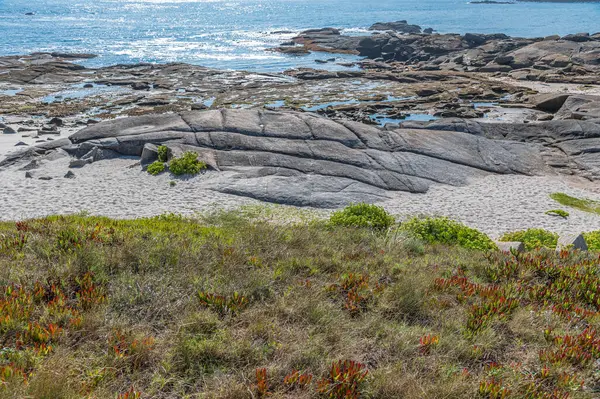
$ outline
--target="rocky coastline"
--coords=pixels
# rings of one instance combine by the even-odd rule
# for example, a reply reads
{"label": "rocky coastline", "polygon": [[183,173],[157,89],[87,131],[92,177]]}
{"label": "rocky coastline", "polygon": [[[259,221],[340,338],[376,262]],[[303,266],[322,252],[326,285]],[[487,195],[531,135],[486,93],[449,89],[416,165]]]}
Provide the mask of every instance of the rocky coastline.
{"label": "rocky coastline", "polygon": [[[199,195],[232,206],[255,201],[329,209],[360,201],[381,203],[389,208],[404,211],[399,201],[407,205],[405,211],[447,209],[439,200],[445,189],[451,204],[468,194],[468,189],[492,191],[510,181],[541,186],[539,192],[566,191],[597,198],[600,169],[600,34],[579,34],[541,38],[512,38],[502,34],[439,34],[404,21],[374,24],[369,36],[349,36],[332,27],[301,32],[290,43],[273,50],[295,55],[315,51],[327,53],[322,63],[335,63],[335,53],[357,54],[356,62],[341,70],[295,69],[279,74],[216,70],[188,64],[149,64],[119,65],[90,69],[75,62],[92,54],[37,53],[25,56],[0,57],[0,177],[8,184],[2,199],[6,205],[24,201],[21,190],[43,201],[43,193],[76,190],[79,184],[93,191],[81,206],[98,213],[111,184],[132,194],[142,186],[164,185],[164,196],[175,194],[185,199],[183,208],[203,207],[209,203]],[[156,145],[167,145],[176,153],[193,150],[210,166],[207,174],[179,181],[181,187],[168,189],[169,177],[151,177],[144,172]],[[480,220],[482,212],[458,210],[456,217],[495,234],[514,227],[513,222]],[[600,223],[583,214],[564,222],[532,216],[530,224],[550,223],[554,229],[577,230],[579,223]],[[22,213],[37,215],[75,209],[62,201],[60,207],[23,205]],[[550,204],[548,198],[531,198],[521,211],[531,214],[531,203],[541,215]],[[518,218],[519,212],[508,205],[499,219]],[[482,199],[481,207],[493,207],[507,198]],[[22,216],[9,211],[1,216],[6,219]],[[528,200],[515,193],[516,201]]]}

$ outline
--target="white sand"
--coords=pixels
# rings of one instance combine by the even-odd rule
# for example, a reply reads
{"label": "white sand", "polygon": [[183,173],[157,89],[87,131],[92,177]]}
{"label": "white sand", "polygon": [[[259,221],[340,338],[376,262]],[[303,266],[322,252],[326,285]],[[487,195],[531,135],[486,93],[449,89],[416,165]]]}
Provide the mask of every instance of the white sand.
{"label": "white sand", "polygon": [[[246,198],[218,193],[203,188],[205,181],[212,178],[217,171],[185,180],[178,180],[175,186],[171,188],[169,175],[151,176],[141,170],[135,159],[121,159],[98,162],[80,169],[71,169],[76,175],[75,180],[62,177],[68,170],[68,158],[58,160],[47,163],[41,168],[32,172],[35,178],[25,179],[25,172],[14,167],[0,172],[0,220],[10,220],[37,217],[53,214],[66,214],[84,211],[95,214],[119,218],[131,218],[157,215],[168,212],[180,214],[190,214],[216,209],[230,209],[260,202]],[[470,185],[463,187],[436,185],[426,194],[393,193],[394,198],[382,204],[388,211],[401,216],[423,214],[447,216],[495,236],[507,231],[536,227],[543,228],[558,232],[580,232],[600,229],[600,216],[562,207],[547,196],[551,193],[560,191],[576,196],[600,200],[599,187],[585,183],[587,189],[576,188],[572,180],[562,177],[493,176],[474,180]],[[571,215],[567,220],[546,215],[545,211],[558,208],[568,210]],[[38,180],[39,176],[52,176],[52,181]]]}

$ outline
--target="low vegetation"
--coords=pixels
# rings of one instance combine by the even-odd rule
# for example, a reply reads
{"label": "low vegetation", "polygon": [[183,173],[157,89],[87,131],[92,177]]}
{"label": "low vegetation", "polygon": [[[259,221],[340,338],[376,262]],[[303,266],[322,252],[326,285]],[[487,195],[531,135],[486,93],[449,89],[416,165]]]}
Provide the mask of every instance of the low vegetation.
{"label": "low vegetation", "polygon": [[203,170],[207,169],[207,164],[198,159],[198,154],[192,151],[185,152],[179,157],[171,158],[170,163],[166,163],[169,158],[169,149],[165,146],[158,146],[158,160],[154,162],[147,167],[147,172],[152,175],[157,175],[162,173],[168,169],[174,176],[189,175],[195,175],[199,173]]}
{"label": "low vegetation", "polygon": [[198,154],[190,151],[183,153],[180,157],[172,158],[169,164],[169,169],[173,174],[177,176],[184,175],[195,175],[199,173],[203,170],[207,168],[207,164],[199,160],[198,159]]}
{"label": "low vegetation", "polygon": [[400,230],[405,231],[416,237],[429,243],[437,243],[451,245],[457,245],[467,248],[483,250],[489,250],[496,249],[496,246],[488,236],[474,229],[468,227],[462,224],[443,217],[426,217],[422,218],[413,218],[401,224]]}
{"label": "low vegetation", "polygon": [[523,242],[526,250],[532,250],[544,248],[555,249],[559,238],[558,234],[542,229],[531,228],[531,229],[513,232],[504,234],[500,239],[500,241],[512,241]]}
{"label": "low vegetation", "polygon": [[600,202],[588,199],[582,199],[571,196],[564,193],[554,193],[549,196],[562,205],[567,206],[586,212],[600,214]]}
{"label": "low vegetation", "polygon": [[330,224],[333,226],[356,227],[361,228],[371,228],[382,231],[389,229],[395,222],[395,218],[386,212],[382,207],[374,205],[361,203],[348,206],[342,210],[334,212],[330,218]]}
{"label": "low vegetation", "polygon": [[[232,212],[191,219],[168,215],[148,219],[122,220],[86,216],[52,217],[0,225],[0,398],[120,398],[346,398],[595,398],[600,387],[596,364],[600,359],[600,284],[598,256],[590,253],[546,251],[507,255],[493,250],[484,236],[445,219],[414,219],[397,228],[381,229],[379,225],[349,226],[317,221],[277,224]],[[465,248],[469,236],[485,250]],[[420,251],[413,250],[420,239]]]}
{"label": "low vegetation", "polygon": [[566,219],[570,216],[569,212],[563,210],[557,209],[553,209],[555,210],[550,210],[545,212],[546,215],[553,216],[561,217],[565,219]]}
{"label": "low vegetation", "polygon": [[165,163],[164,163],[160,161],[155,161],[147,167],[147,172],[152,175],[157,175],[163,173],[165,170]]}

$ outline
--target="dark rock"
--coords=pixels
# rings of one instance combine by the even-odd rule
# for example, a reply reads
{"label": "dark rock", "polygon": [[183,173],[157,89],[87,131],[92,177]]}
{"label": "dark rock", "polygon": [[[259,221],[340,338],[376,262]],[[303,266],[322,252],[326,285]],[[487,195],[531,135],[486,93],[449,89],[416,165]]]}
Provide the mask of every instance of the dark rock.
{"label": "dark rock", "polygon": [[463,38],[463,40],[470,44],[472,46],[478,46],[483,44],[486,43],[487,39],[486,35],[482,34],[466,33]]}
{"label": "dark rock", "polygon": [[39,180],[48,181],[53,179],[52,177],[48,176],[42,176],[38,178]]}
{"label": "dark rock", "polygon": [[3,134],[16,134],[17,132],[16,130],[9,126],[6,126],[3,130]]}
{"label": "dark rock", "polygon": [[51,125],[58,126],[58,127],[63,126],[63,120],[57,117],[53,117],[48,123]]}
{"label": "dark rock", "polygon": [[415,93],[420,97],[428,97],[439,93],[439,90],[435,89],[424,88],[424,89],[417,90]]}
{"label": "dark rock", "polygon": [[407,23],[404,19],[403,21],[389,22],[379,22],[372,25],[368,30],[385,31],[393,31],[403,33],[412,34],[416,34],[421,33],[421,27],[417,25],[412,25]]}
{"label": "dark rock", "polygon": [[592,40],[589,34],[590,33],[576,33],[578,34],[573,34],[567,35],[561,38],[564,40],[576,42],[586,42]]}
{"label": "dark rock", "polygon": [[278,52],[280,53],[294,55],[305,55],[310,53],[310,51],[304,47],[294,46],[292,47],[278,47],[267,49],[270,51]]}
{"label": "dark rock", "polygon": [[25,178],[33,178],[33,174],[30,172],[26,172],[25,174]]}
{"label": "dark rock", "polygon": [[536,109],[540,110],[545,112],[554,113],[558,112],[565,102],[569,96],[568,94],[556,94],[552,93],[550,94],[545,94],[539,95],[533,98],[532,102],[535,106]]}
{"label": "dark rock", "polygon": [[148,90],[150,89],[150,85],[144,82],[134,82],[131,86],[133,90],[143,91],[144,90]]}
{"label": "dark rock", "polygon": [[72,179],[77,177],[76,176],[72,171],[68,171],[64,176],[64,178]]}
{"label": "dark rock", "polygon": [[300,33],[300,36],[323,35],[333,35],[337,36],[340,35],[340,31],[337,29],[329,27],[326,28],[316,29],[312,29],[306,30]]}
{"label": "dark rock", "polygon": [[83,88],[92,88],[95,86],[91,83],[87,83],[83,85]]}
{"label": "dark rock", "polygon": [[14,145],[17,146],[26,146],[29,145],[24,142],[20,141],[19,141],[19,142]]}

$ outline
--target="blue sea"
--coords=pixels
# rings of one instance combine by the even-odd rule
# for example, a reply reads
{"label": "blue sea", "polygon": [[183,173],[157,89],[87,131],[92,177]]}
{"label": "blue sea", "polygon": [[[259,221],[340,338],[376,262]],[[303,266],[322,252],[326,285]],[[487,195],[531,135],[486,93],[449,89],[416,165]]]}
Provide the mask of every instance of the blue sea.
{"label": "blue sea", "polygon": [[[471,4],[464,0],[103,0],[0,0],[0,55],[12,55],[43,51],[88,52],[98,54],[98,58],[83,62],[88,66],[101,66],[122,63],[151,62],[185,62],[218,68],[274,72],[301,66],[315,66],[315,58],[329,58],[325,55],[292,56],[263,51],[293,37],[288,33],[272,33],[280,31],[297,31],[309,28],[331,26],[344,29],[347,34],[363,34],[373,22],[407,19],[410,23],[433,28],[440,32],[472,32],[491,33],[500,32],[515,36],[532,37],[557,34],[600,31],[600,3],[563,3]],[[350,56],[338,56],[338,60],[350,59]]]}

